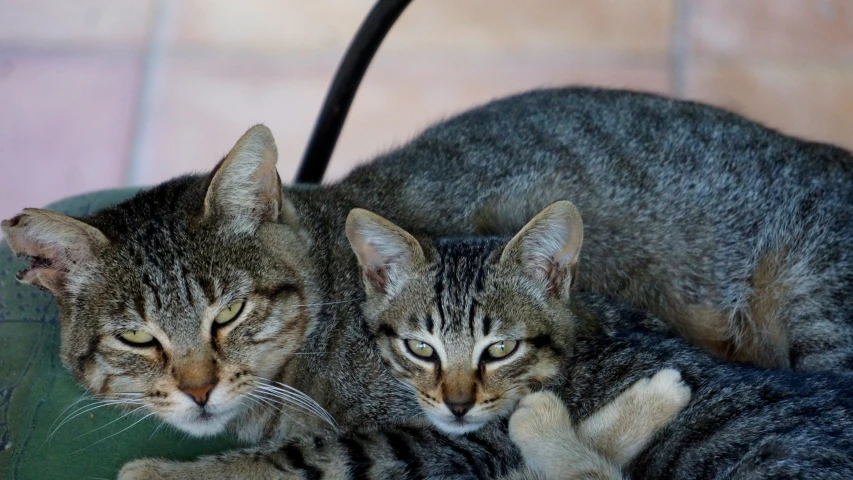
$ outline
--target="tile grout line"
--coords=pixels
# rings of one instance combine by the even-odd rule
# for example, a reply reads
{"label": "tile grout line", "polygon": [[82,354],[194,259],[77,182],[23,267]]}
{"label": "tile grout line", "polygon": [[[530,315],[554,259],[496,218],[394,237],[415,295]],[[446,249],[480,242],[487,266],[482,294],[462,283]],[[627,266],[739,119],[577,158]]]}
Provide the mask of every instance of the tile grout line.
{"label": "tile grout line", "polygon": [[689,60],[687,30],[690,11],[690,0],[675,0],[675,9],[670,43],[670,53],[671,87],[673,95],[680,98],[684,98],[687,93],[687,86],[686,71]]}
{"label": "tile grout line", "polygon": [[153,7],[152,24],[150,33],[143,56],[140,83],[129,161],[125,175],[125,183],[132,186],[139,185],[143,183],[145,173],[151,158],[150,152],[151,144],[152,111],[156,96],[160,86],[166,47],[166,37],[173,18],[173,0],[158,0]]}

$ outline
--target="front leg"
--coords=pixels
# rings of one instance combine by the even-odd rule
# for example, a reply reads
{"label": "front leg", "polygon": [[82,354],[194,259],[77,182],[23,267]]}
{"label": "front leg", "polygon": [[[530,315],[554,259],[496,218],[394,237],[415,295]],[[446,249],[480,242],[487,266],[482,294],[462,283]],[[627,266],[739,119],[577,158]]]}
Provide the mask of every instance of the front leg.
{"label": "front leg", "polygon": [[586,442],[592,445],[603,455],[620,466],[625,466],[641,451],[645,448],[656,433],[687,406],[691,398],[691,390],[682,380],[680,372],[670,368],[659,370],[653,377],[639,380],[616,398],[582,422],[579,426],[578,433]]}
{"label": "front leg", "polygon": [[503,480],[530,479],[557,480],[617,480],[622,478],[619,468],[605,458],[590,445],[581,438],[573,425],[567,410],[559,398],[551,392],[538,392],[524,397],[510,419],[509,432],[511,439],[520,448],[527,471],[519,471]]}
{"label": "front leg", "polygon": [[212,479],[307,480],[319,479],[330,480],[412,478],[435,479],[478,479],[498,477],[521,463],[518,454],[506,441],[506,432],[503,425],[488,426],[473,434],[459,437],[448,436],[424,424],[403,426],[393,426],[380,431],[349,433],[336,437],[318,437],[291,442],[282,446],[249,448],[201,458],[192,462],[174,462],[157,459],[142,459],[126,464],[118,476],[119,480],[208,480]]}
{"label": "front leg", "polygon": [[556,395],[549,392],[540,392],[526,396],[511,417],[509,427],[510,437],[521,451],[530,476],[525,476],[528,472],[517,472],[511,479],[522,478],[565,479],[621,479],[621,469],[647,446],[652,437],[689,403],[692,391],[683,382],[678,371],[664,368],[652,377],[639,380],[616,398],[576,426],[572,424],[568,411]]}
{"label": "front leg", "polygon": [[302,450],[304,446],[281,447],[278,451],[271,449],[249,449],[202,457],[192,462],[178,462],[149,458],[136,460],[125,465],[118,475],[118,480],[186,480],[235,479],[280,480],[298,480],[351,478],[347,465],[331,456],[324,458],[320,455],[315,455],[311,464],[306,463]]}

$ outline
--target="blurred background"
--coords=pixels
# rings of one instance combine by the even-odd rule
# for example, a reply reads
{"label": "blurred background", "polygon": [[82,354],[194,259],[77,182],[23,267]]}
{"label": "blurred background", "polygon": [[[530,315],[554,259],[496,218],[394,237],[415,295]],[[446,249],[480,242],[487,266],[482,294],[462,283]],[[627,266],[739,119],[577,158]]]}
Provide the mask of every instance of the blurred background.
{"label": "blurred background", "polygon": [[[66,196],[109,187],[152,184],[184,172],[210,169],[250,125],[264,121],[274,130],[280,152],[279,169],[284,181],[292,178],[339,58],[374,0],[0,0],[0,218],[7,218],[26,206],[40,206]],[[339,178],[357,163],[406,140],[431,123],[488,99],[536,87],[576,83],[630,88],[701,100],[729,108],[786,132],[853,148],[853,0],[415,0],[388,36],[362,84],[326,178]]]}

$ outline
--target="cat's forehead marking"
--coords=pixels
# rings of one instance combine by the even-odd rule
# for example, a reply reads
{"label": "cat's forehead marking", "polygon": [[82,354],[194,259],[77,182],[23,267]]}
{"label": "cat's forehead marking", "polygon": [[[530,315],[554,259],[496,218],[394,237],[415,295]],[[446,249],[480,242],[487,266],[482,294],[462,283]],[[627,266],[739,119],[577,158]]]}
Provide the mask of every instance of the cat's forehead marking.
{"label": "cat's forehead marking", "polygon": [[147,268],[141,273],[139,297],[135,301],[136,308],[147,319],[157,324],[171,338],[182,341],[194,341],[205,335],[214,316],[228,303],[244,297],[252,291],[252,281],[248,274],[237,269],[233,269],[227,275],[211,276],[208,268],[193,268],[186,259],[181,259],[168,266],[160,264],[155,268]]}
{"label": "cat's forehead marking", "polygon": [[186,266],[183,260],[177,260],[169,266],[157,265],[145,265],[141,273],[140,281],[145,295],[150,301],[155,311],[167,310],[190,304],[195,304],[200,296],[204,296],[202,289],[195,280],[195,276]]}
{"label": "cat's forehead marking", "polygon": [[484,338],[488,338],[493,332],[495,324],[488,316],[480,302],[484,286],[484,281],[490,269],[490,259],[497,243],[490,239],[469,240],[463,242],[450,240],[440,241],[436,245],[438,255],[434,272],[434,318],[426,323],[427,330],[434,331],[441,340],[448,356],[460,361],[466,362],[473,347]]}

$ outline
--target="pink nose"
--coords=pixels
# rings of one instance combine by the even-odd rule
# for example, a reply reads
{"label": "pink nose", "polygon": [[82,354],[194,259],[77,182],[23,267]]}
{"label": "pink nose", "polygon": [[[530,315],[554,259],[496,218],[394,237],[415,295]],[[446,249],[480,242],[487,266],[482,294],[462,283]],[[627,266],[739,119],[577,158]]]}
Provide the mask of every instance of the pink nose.
{"label": "pink nose", "polygon": [[204,406],[207,402],[209,398],[210,393],[215,386],[215,382],[210,382],[204,385],[196,387],[188,387],[184,386],[180,387],[181,391],[182,391],[188,395],[200,406]]}
{"label": "pink nose", "polygon": [[473,402],[468,401],[462,402],[457,402],[445,401],[452,414],[458,418],[462,418],[471,408],[473,406]]}

